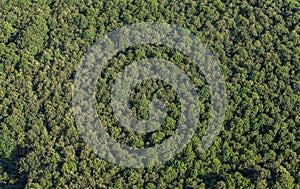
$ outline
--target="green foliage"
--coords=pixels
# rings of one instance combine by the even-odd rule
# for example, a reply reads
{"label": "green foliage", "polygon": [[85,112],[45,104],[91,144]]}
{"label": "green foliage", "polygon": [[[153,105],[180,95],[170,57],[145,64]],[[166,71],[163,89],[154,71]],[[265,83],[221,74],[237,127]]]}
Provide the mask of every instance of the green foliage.
{"label": "green foliage", "polygon": [[[300,188],[300,118],[299,114],[300,94],[299,76],[300,48],[300,4],[298,0],[248,1],[194,1],[148,0],[144,1],[128,0],[108,1],[40,0],[28,1],[24,0],[14,1],[2,0],[0,6],[0,188],[145,188],[149,189],[162,188],[214,188],[218,189],[233,188]],[[207,152],[201,154],[198,150],[210,113],[210,92],[203,74],[187,56],[171,48],[154,44],[147,44],[128,48],[112,58],[104,73],[99,76],[96,94],[99,117],[106,131],[118,142],[139,148],[153,146],[167,140],[176,130],[181,109],[179,98],[174,88],[164,81],[146,80],[134,87],[130,96],[131,112],[138,119],[146,121],[149,117],[149,100],[158,99],[165,103],[168,115],[157,131],[145,135],[133,133],[121,126],[113,115],[110,103],[110,91],[117,74],[133,61],[149,58],[160,58],[173,62],[189,76],[197,88],[201,110],[198,128],[191,142],[174,158],[162,165],[143,169],[128,169],[114,165],[99,158],[84,142],[77,131],[73,116],[72,103],[72,86],[74,75],[83,55],[92,44],[108,32],[127,24],[154,21],[175,24],[188,29],[201,39],[206,44],[218,61],[226,81],[227,93],[227,110],[222,132]]]}
{"label": "green foliage", "polygon": [[16,142],[11,138],[8,136],[4,134],[0,134],[0,157],[1,159],[6,158],[10,158],[11,154],[12,156],[13,150],[14,150],[16,146]]}

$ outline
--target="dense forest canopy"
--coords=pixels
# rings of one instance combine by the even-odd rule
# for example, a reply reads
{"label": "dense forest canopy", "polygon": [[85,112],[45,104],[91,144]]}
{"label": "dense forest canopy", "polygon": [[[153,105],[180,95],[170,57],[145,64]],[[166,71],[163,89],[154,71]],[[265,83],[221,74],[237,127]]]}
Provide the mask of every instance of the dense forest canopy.
{"label": "dense forest canopy", "polygon": [[[17,1],[1,0],[0,5],[0,172],[0,188],[145,188],[149,189],[162,188],[275,188],[300,189],[300,7],[299,0],[245,1],[206,0],[202,1],[186,0],[179,1],[163,0],[148,0],[144,1],[130,0],[103,1],[85,0],[69,0],[55,1],[51,0]],[[110,105],[110,91],[114,80],[122,69],[131,62],[147,58],[160,58],[173,62],[187,73],[197,87],[201,112],[198,128],[190,143],[177,155],[169,161],[158,166],[138,169],[122,167],[108,162],[99,157],[84,141],[77,130],[72,109],[72,87],[75,74],[87,49],[105,34],[126,25],[141,22],[157,22],[173,24],[187,29],[203,41],[217,60],[226,83],[227,101],[226,117],[219,135],[211,147],[204,153],[199,153],[198,146],[205,130],[210,113],[210,93],[204,75],[187,56],[173,48],[152,44],[141,45],[128,48],[112,58],[104,74],[100,75],[97,84],[97,109],[106,131],[119,142],[135,147],[146,147],[158,144],[172,136],[177,126],[179,113],[181,107],[176,90],[166,82],[159,80],[145,80],[134,87],[130,99],[132,114],[139,119],[147,119],[149,100],[159,98],[166,103],[168,115],[158,131],[147,135],[136,135],[123,128],[114,117]]]}

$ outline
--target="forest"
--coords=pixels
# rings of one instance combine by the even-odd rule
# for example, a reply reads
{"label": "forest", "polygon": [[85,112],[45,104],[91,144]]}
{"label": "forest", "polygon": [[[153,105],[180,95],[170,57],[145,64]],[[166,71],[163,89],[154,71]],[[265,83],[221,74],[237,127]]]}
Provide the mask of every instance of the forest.
{"label": "forest", "polygon": [[[0,0],[0,11],[0,189],[46,189],[50,188],[67,189],[107,188],[112,189],[132,188],[159,189],[167,188],[178,189],[245,189],[300,189],[300,0],[239,1],[235,0],[144,0],[100,0]],[[149,101],[157,98],[165,103],[167,111],[166,119],[154,133],[140,134],[131,132],[120,124],[113,113],[110,92],[119,73],[132,62],[150,58],[157,58],[169,61],[187,73],[197,90],[199,98],[200,112],[197,130],[183,150],[168,161],[158,165],[141,168],[129,168],[112,163],[100,157],[84,140],[76,125],[72,100],[75,75],[82,62],[82,58],[91,46],[106,34],[126,25],[147,22],[156,22],[176,25],[186,29],[199,38],[207,47],[216,59],[222,73],[226,88],[226,113],[220,132],[210,147],[205,152],[199,153],[199,145],[203,137],[211,113],[210,92],[205,76],[193,61],[183,53],[171,47],[155,44],[144,44],[127,48],[109,60],[109,64],[98,78],[96,87],[97,111],[105,131],[118,142],[136,148],[145,148],[157,145],[167,140],[174,134],[177,127],[181,108],[178,92],[164,80],[147,79],[134,86],[129,102],[132,115],[141,121],[149,118]]]}

